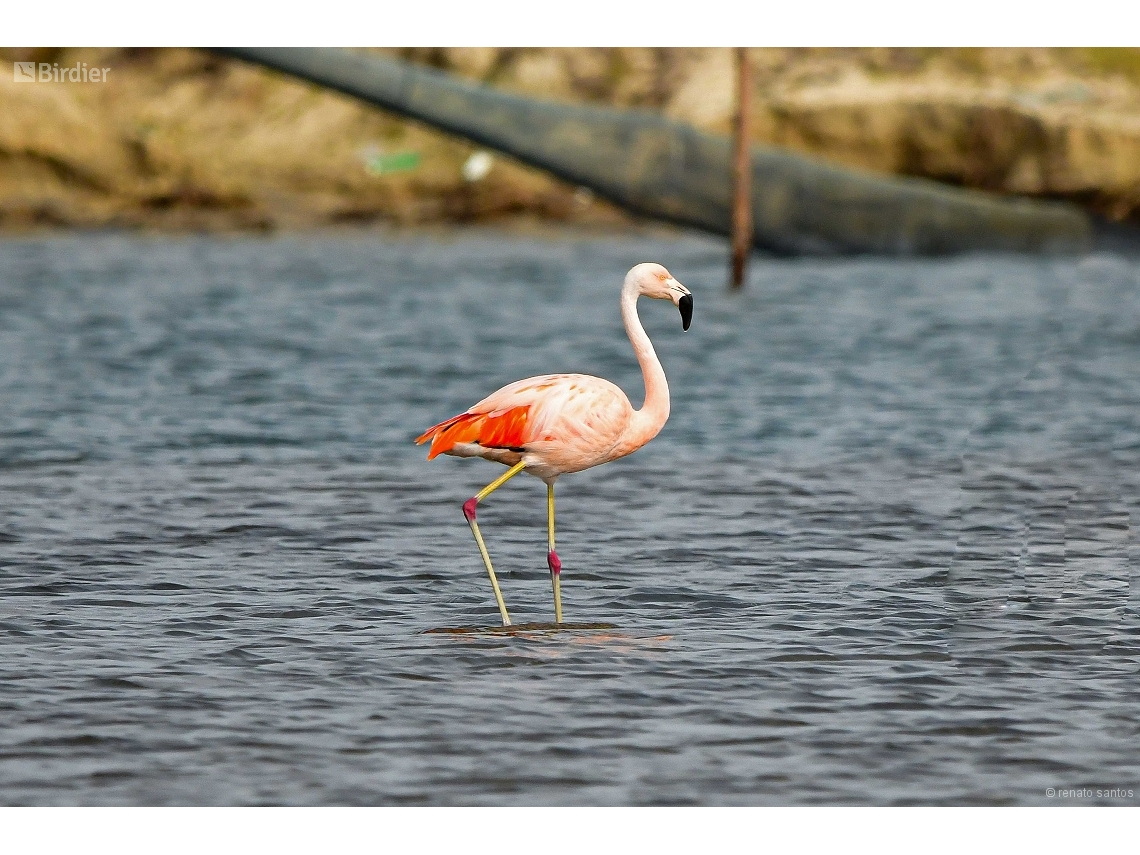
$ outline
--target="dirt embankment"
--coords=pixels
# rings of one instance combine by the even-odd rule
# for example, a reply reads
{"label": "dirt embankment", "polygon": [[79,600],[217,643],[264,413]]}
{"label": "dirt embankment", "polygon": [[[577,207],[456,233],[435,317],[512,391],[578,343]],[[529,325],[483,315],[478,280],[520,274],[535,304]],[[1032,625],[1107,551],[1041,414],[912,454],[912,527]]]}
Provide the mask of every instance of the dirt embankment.
{"label": "dirt embankment", "polygon": [[[0,228],[19,229],[41,225],[141,227],[163,229],[291,228],[364,221],[416,224],[491,220],[520,215],[599,224],[621,222],[625,216],[577,189],[499,156],[488,158],[468,144],[277,74],[195,51],[178,49],[6,49],[0,55]],[[754,49],[755,107],[754,139],[882,173],[917,175],[995,191],[1074,200],[1113,220],[1140,220],[1140,49]],[[383,51],[508,89],[544,98],[652,108],[709,130],[728,133],[732,116],[733,63],[728,49],[526,49],[455,48]],[[16,82],[15,62],[49,63],[53,69],[109,68],[106,81]]]}

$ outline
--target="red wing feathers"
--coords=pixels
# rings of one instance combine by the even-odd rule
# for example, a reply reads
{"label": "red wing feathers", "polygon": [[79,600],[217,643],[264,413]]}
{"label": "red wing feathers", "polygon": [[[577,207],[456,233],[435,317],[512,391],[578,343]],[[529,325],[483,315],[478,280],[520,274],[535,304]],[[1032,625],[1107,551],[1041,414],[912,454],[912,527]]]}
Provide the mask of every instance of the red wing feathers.
{"label": "red wing feathers", "polygon": [[415,440],[418,445],[431,440],[428,460],[448,451],[459,443],[477,443],[485,447],[508,448],[516,449],[524,447],[525,435],[529,406],[519,406],[491,413],[463,413],[430,428]]}

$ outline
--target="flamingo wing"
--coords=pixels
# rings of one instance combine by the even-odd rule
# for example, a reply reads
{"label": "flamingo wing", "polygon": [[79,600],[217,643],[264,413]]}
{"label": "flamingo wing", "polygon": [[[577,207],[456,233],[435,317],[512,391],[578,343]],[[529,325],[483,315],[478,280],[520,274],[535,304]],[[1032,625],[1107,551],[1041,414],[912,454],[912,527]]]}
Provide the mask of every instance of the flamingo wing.
{"label": "flamingo wing", "polygon": [[453,449],[458,444],[475,443],[485,447],[522,451],[529,407],[519,406],[496,412],[482,413],[469,411],[447,420],[430,428],[415,440],[418,445],[431,440],[428,460]]}

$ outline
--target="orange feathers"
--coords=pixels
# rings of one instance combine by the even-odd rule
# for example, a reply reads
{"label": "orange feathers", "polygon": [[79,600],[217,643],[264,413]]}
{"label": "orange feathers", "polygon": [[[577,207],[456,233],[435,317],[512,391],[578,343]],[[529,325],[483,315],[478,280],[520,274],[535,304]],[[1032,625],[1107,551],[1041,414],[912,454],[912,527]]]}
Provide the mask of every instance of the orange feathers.
{"label": "orange feathers", "polygon": [[418,445],[431,440],[428,461],[462,443],[477,443],[483,447],[521,449],[526,442],[525,435],[529,406],[518,406],[504,410],[488,413],[463,413],[430,428],[415,440]]}

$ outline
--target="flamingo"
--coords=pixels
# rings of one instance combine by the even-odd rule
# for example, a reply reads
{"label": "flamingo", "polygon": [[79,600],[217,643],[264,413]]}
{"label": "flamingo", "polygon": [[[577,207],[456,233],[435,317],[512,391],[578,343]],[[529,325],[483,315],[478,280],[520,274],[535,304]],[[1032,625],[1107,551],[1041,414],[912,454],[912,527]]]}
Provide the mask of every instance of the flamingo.
{"label": "flamingo", "polygon": [[504,626],[512,625],[489,554],[476,520],[476,505],[523,470],[547,484],[548,562],[552,583],[556,623],[562,623],[560,580],[562,564],[555,547],[554,483],[560,475],[578,472],[631,454],[659,434],[670,413],[670,400],[666,376],[638,316],[635,304],[639,296],[669,300],[679,308],[684,331],[689,328],[693,309],[693,295],[660,264],[644,263],[634,266],[625,277],[619,304],[624,325],[643,373],[645,397],[641,410],[635,410],[621,388],[608,380],[585,374],[554,374],[532,377],[506,385],[465,411],[430,428],[414,440],[419,445],[430,441],[428,461],[442,453],[459,457],[479,457],[509,466],[508,470],[463,504],[463,513],[470,526],[490,580]]}

